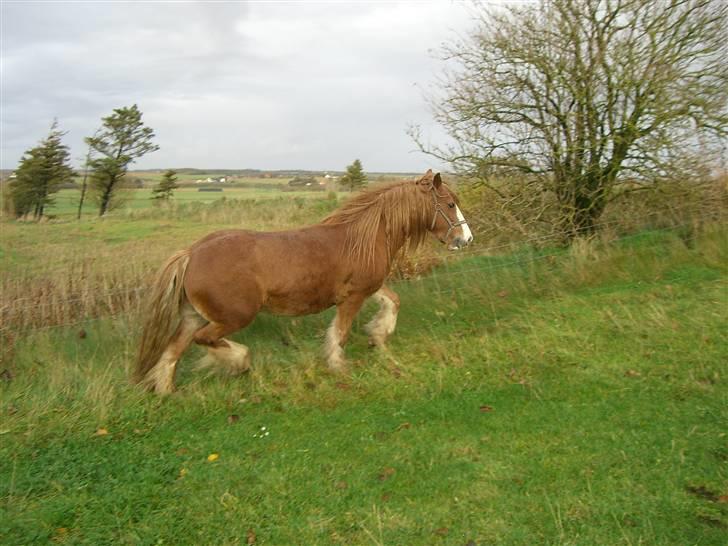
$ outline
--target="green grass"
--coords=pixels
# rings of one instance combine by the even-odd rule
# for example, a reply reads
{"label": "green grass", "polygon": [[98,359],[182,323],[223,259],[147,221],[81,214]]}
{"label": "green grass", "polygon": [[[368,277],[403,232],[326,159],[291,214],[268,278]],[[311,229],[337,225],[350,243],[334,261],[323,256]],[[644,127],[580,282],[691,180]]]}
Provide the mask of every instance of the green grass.
{"label": "green grass", "polygon": [[[148,256],[158,264],[169,254],[191,243],[214,230],[235,227],[263,230],[275,230],[298,226],[319,221],[338,204],[338,199],[324,192],[268,192],[258,198],[255,190],[235,190],[227,193],[180,191],[170,206],[155,207],[151,199],[132,201],[137,206],[117,209],[104,218],[89,214],[77,222],[73,210],[68,209],[53,222],[4,222],[0,228],[0,280],[28,275],[30,271],[59,270],[70,261],[99,258],[94,265],[97,270],[116,267],[119,256],[126,262],[131,255],[138,262],[141,254]],[[150,194],[145,190],[137,190],[137,194]]]}
{"label": "green grass", "polygon": [[[319,191],[289,191],[283,192],[276,186],[272,184],[270,189],[263,187],[229,186],[223,187],[221,192],[198,191],[197,187],[186,187],[175,190],[173,198],[174,203],[182,204],[194,202],[209,203],[222,199],[251,200],[264,200],[297,197],[319,199],[327,197],[327,192]],[[123,214],[128,211],[151,209],[155,207],[156,203],[152,198],[152,192],[150,188],[120,190],[117,195],[117,201],[111,215],[118,215]],[[76,219],[80,197],[80,190],[72,189],[62,189],[55,195],[53,204],[47,210],[47,214],[59,219]],[[82,216],[86,218],[98,216],[98,206],[94,199],[92,194],[85,199]],[[256,179],[255,184],[264,184],[264,179]]]}
{"label": "green grass", "polygon": [[386,352],[369,351],[361,326],[374,309],[367,305],[346,349],[354,368],[350,377],[329,376],[319,358],[320,343],[332,313],[296,319],[263,316],[233,338],[252,347],[254,371],[240,379],[201,375],[190,370],[198,351],[185,357],[177,394],[162,400],[128,386],[125,373],[135,349],[136,321],[133,317],[89,322],[82,340],[76,328],[41,331],[18,341],[11,380],[2,383],[0,439],[0,544],[247,544],[293,545],[326,544],[450,545],[521,544],[607,545],[624,544],[724,544],[728,525],[728,425],[726,281],[728,248],[725,229],[701,235],[689,244],[672,232],[655,232],[633,237],[611,247],[463,259],[420,281],[393,285],[403,298],[398,328]]}

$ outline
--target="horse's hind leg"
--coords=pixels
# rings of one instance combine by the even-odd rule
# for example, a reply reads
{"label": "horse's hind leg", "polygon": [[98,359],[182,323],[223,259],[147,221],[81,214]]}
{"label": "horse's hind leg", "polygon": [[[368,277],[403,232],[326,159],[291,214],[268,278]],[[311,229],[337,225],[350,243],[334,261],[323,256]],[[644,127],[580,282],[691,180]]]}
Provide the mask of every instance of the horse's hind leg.
{"label": "horse's hind leg", "polygon": [[212,322],[202,328],[194,334],[194,339],[197,344],[204,345],[207,349],[207,353],[200,361],[197,367],[202,368],[217,367],[222,369],[230,375],[240,375],[250,369],[250,352],[247,346],[232,341],[222,337],[243,327],[239,326],[231,327],[221,323]]}
{"label": "horse's hind leg", "polygon": [[250,352],[248,347],[244,345],[236,343],[228,339],[222,338],[214,345],[207,345],[207,354],[198,362],[198,369],[203,369],[216,367],[233,376],[242,374],[250,369]]}
{"label": "horse's hind leg", "polygon": [[149,389],[163,395],[169,394],[175,390],[175,379],[177,362],[192,341],[195,333],[205,321],[191,309],[190,309],[183,313],[181,322],[156,365],[148,371],[142,382]]}
{"label": "horse's hind leg", "polygon": [[379,310],[365,328],[370,337],[368,342],[372,346],[381,347],[385,345],[386,340],[395,330],[400,303],[399,296],[385,285],[382,286],[372,297],[380,306]]}

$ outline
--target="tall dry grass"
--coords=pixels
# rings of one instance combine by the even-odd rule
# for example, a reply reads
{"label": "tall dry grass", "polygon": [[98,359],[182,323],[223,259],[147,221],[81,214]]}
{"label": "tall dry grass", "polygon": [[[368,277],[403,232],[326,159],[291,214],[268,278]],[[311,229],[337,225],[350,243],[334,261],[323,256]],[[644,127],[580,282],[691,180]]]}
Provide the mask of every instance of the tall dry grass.
{"label": "tall dry grass", "polygon": [[163,252],[135,252],[125,255],[111,255],[107,254],[74,256],[66,261],[61,268],[31,268],[24,274],[3,277],[0,281],[0,328],[19,331],[74,323],[83,319],[134,312],[138,310],[146,289],[147,282],[154,270],[164,258]]}

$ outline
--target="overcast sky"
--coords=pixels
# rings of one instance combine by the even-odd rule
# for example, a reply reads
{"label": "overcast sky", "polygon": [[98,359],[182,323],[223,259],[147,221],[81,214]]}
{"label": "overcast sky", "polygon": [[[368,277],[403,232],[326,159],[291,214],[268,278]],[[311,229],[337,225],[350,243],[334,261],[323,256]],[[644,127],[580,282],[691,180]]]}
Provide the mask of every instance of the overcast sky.
{"label": "overcast sky", "polygon": [[160,150],[139,160],[132,168],[234,168],[342,170],[357,157],[368,171],[419,171],[442,166],[417,151],[406,131],[410,124],[420,124],[433,141],[441,141],[444,133],[433,122],[422,93],[433,84],[443,66],[436,53],[443,44],[469,29],[468,7],[453,1],[413,2],[39,2],[2,0],[1,168],[14,169],[23,152],[46,136],[53,118],[57,116],[76,164],[85,153],[83,137],[91,135],[113,108],[139,104],[145,123],[155,130]]}

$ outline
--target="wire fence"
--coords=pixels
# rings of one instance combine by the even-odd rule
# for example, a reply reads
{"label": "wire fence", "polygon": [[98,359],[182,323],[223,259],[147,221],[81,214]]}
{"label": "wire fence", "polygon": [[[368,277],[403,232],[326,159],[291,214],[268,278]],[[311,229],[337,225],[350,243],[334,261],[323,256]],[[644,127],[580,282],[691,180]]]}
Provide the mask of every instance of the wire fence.
{"label": "wire fence", "polygon": [[[21,273],[26,277],[36,273],[50,274],[64,271],[71,267],[93,267],[96,263],[114,261],[127,261],[126,256],[119,256],[119,248],[99,246],[97,242],[84,243],[79,242],[74,256],[68,257],[55,256],[45,264],[23,265]],[[517,238],[511,241],[483,247],[478,243],[466,249],[440,256],[440,260],[459,260],[466,256],[484,252],[494,253],[523,246],[534,246],[549,243],[561,243],[562,233],[554,232],[526,238]],[[155,244],[155,248],[133,248],[135,262],[157,259],[161,261],[168,255],[181,249],[183,245],[172,243]],[[699,209],[682,210],[683,215],[691,219],[690,222],[684,222],[679,225],[687,225],[695,221],[709,221],[722,219],[712,214],[707,214]],[[649,229],[656,220],[663,220],[663,212],[658,211],[642,215],[640,224]],[[621,228],[623,224],[621,220],[616,219],[593,224],[593,230],[600,231],[607,229]],[[20,254],[33,249],[45,250],[44,245],[9,245],[7,250]],[[573,228],[573,232],[578,234],[592,228]],[[129,242],[134,245],[140,245],[139,241]]]}
{"label": "wire fence", "polygon": [[[506,250],[512,250],[518,248],[541,246],[545,244],[561,242],[561,236],[558,232],[492,245],[483,246],[477,245],[455,252],[438,255],[438,262],[459,261],[467,257],[496,254]],[[128,263],[128,258],[124,256],[119,257],[114,249],[108,249],[100,254],[95,247],[95,256],[91,258],[73,258],[59,262],[55,259],[52,269],[47,266],[23,267],[24,272],[41,271],[48,274],[67,270],[68,266],[75,265],[81,267],[93,267],[95,262],[107,261],[114,258]],[[161,250],[157,248],[145,250],[134,249],[134,261],[138,263],[150,259],[162,260],[175,251],[182,245],[168,245],[171,250]],[[593,228],[599,231],[621,225],[617,219],[594,224]],[[679,229],[690,226],[692,222],[688,222],[657,229]],[[712,219],[712,216],[704,215],[700,216],[691,215],[692,221],[698,220],[702,221]],[[14,299],[14,302],[34,300],[34,296]],[[98,293],[101,297],[118,292],[118,290]],[[651,215],[647,215],[643,220],[648,220],[654,217],[659,217],[659,212]],[[575,232],[585,231],[587,228],[575,228]],[[70,303],[75,299],[69,299]],[[84,255],[83,251],[78,253]]]}
{"label": "wire fence", "polygon": [[[492,273],[505,269],[515,269],[538,262],[545,261],[556,264],[558,258],[569,257],[570,253],[568,249],[564,248],[544,253],[531,253],[515,259],[501,262],[489,263],[470,268],[458,268],[450,271],[446,266],[444,271],[437,270],[430,276],[397,281],[396,284],[405,283],[410,284],[417,283],[431,279],[437,281],[441,279],[452,281],[451,277],[460,276],[465,280],[474,276],[481,275],[485,272]],[[428,295],[432,296],[448,294],[453,294],[461,290],[464,283],[448,282],[448,288],[428,289]],[[653,230],[652,233],[673,233],[685,229],[690,224],[682,224]],[[611,244],[620,243],[644,237],[644,233],[636,233],[616,238]]]}
{"label": "wire fence", "polygon": [[[63,297],[58,294],[41,294],[5,302],[0,309],[0,338],[7,335],[18,336],[29,332],[72,327],[95,321],[112,319],[140,314],[145,303],[144,296],[152,288],[147,285],[135,285],[96,290],[86,288],[83,294]],[[544,244],[555,240],[555,235],[528,238],[517,244],[511,243],[483,246],[467,251],[451,253],[444,257],[440,256],[436,267],[427,274],[406,278],[389,279],[389,286],[414,285],[428,279],[433,280],[436,286],[427,290],[430,296],[456,293],[463,283],[452,281],[457,276],[465,278],[543,261],[553,261],[568,254],[568,250],[562,247],[548,251],[542,248]],[[694,227],[696,218],[689,222],[651,230],[660,233],[679,232]],[[503,260],[503,251],[509,251],[518,248],[522,254],[514,259]],[[613,242],[621,242],[644,236],[642,232],[616,238]],[[461,265],[484,257],[493,258],[471,267]],[[602,222],[599,227],[603,228],[615,222]],[[448,287],[440,286],[439,280],[447,281]]]}

